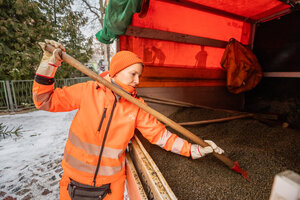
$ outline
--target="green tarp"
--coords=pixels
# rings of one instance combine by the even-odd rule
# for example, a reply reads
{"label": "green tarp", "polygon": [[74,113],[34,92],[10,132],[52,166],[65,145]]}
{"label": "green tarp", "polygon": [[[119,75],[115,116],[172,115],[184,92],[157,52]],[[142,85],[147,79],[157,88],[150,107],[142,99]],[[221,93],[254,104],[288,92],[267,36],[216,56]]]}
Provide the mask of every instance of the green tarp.
{"label": "green tarp", "polygon": [[99,31],[96,35],[96,37],[100,42],[105,44],[109,44],[113,42],[115,38],[125,33],[128,25],[131,23],[131,20],[134,13],[140,11],[141,5],[142,0],[109,0],[105,13],[103,29]]}

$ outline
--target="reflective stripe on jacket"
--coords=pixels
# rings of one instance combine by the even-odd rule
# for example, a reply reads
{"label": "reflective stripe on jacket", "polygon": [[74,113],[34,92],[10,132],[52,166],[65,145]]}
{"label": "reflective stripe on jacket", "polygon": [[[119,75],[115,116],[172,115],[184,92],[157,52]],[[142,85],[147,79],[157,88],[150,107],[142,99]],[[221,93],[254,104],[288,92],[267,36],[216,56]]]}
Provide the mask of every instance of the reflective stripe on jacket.
{"label": "reflective stripe on jacket", "polygon": [[[147,139],[152,143],[158,145],[166,150],[186,156],[190,157],[190,148],[191,144],[168,131],[157,119],[128,101],[122,98],[117,102],[113,114],[112,109],[116,97],[111,90],[93,81],[73,85],[69,87],[57,88],[54,91],[54,84],[50,85],[44,85],[34,81],[33,88],[33,99],[35,104],[38,109],[54,112],[63,112],[78,109],[70,127],[68,139],[66,143],[62,166],[67,176],[81,183],[92,185],[94,176],[96,169],[104,134],[107,128],[111,114],[112,116],[111,123],[109,127],[107,136],[103,150],[100,167],[96,179],[96,185],[100,185],[112,182],[116,180],[125,173],[124,167],[125,165],[125,150],[130,140],[133,136],[136,127],[143,135]],[[138,99],[143,102],[142,98]]]}

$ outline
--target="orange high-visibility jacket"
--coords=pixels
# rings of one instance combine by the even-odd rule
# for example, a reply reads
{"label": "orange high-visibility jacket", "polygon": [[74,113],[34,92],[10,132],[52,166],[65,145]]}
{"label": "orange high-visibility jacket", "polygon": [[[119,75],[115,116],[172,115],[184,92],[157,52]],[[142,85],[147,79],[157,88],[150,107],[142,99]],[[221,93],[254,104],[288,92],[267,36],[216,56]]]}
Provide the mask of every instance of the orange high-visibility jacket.
{"label": "orange high-visibility jacket", "polygon": [[[154,117],[130,102],[123,98],[118,99],[111,90],[96,82],[92,81],[77,84],[69,87],[57,88],[54,91],[54,84],[44,84],[36,78],[33,84],[33,99],[35,104],[38,109],[54,112],[63,112],[78,109],[70,128],[62,162],[64,173],[72,179],[81,183],[92,185],[98,162],[99,154],[105,132],[108,131],[99,169],[95,179],[97,186],[113,182],[125,173],[125,150],[131,138],[133,137],[135,128],[139,130],[145,138],[154,144],[158,145],[166,150],[189,157],[191,144],[176,135],[171,133]],[[143,102],[141,98],[138,99]],[[110,80],[107,76],[106,79]]]}

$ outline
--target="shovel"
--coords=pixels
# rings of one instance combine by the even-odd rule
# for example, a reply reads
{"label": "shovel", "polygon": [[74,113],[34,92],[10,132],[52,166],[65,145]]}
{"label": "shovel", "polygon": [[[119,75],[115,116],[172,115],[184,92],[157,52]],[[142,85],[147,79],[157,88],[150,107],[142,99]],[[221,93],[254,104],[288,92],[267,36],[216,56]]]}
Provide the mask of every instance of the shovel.
{"label": "shovel", "polygon": [[[74,67],[94,80],[102,84],[114,92],[137,106],[155,117],[162,122],[169,126],[194,142],[199,145],[203,147],[210,146],[200,138],[191,132],[172,120],[155,110],[141,102],[136,99],[119,88],[115,86],[94,72],[66,53],[62,51],[62,58],[65,62]],[[241,169],[237,162],[234,162],[228,158],[225,154],[218,154],[213,151],[213,155],[220,160],[231,169],[238,173],[240,173],[245,179],[249,181],[248,172]],[[46,50],[52,53],[56,48],[48,44],[47,43]]]}

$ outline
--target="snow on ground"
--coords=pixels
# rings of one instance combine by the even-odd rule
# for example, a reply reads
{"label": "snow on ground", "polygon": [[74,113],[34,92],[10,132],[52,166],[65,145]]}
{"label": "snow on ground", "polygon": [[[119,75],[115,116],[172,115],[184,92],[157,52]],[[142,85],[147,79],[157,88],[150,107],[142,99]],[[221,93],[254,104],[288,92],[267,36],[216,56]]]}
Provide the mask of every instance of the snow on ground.
{"label": "snow on ground", "polygon": [[22,125],[21,136],[19,137],[14,136],[5,138],[0,137],[0,198],[5,198],[10,196],[19,200],[36,199],[50,200],[59,199],[59,182],[62,171],[60,164],[62,158],[64,146],[68,135],[68,130],[76,111],[69,112],[53,113],[42,111],[36,111],[23,114],[6,115],[0,116],[0,122],[11,129]]}
{"label": "snow on ground", "polygon": [[[15,200],[52,200],[59,199],[59,183],[62,173],[62,169],[60,164],[62,159],[64,148],[68,135],[70,124],[77,111],[54,113],[43,111],[35,111],[22,114],[4,115],[0,116],[0,123],[9,127],[9,130],[14,129],[20,126],[22,127],[21,133],[19,137],[15,136],[4,138],[0,137],[0,199]],[[125,200],[129,198],[125,187]]]}

